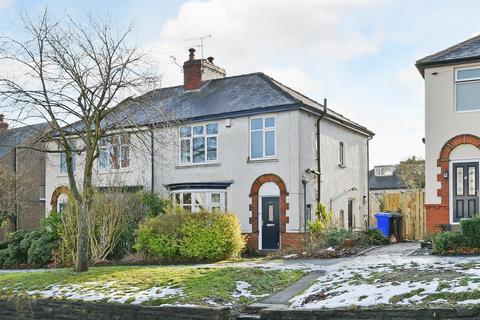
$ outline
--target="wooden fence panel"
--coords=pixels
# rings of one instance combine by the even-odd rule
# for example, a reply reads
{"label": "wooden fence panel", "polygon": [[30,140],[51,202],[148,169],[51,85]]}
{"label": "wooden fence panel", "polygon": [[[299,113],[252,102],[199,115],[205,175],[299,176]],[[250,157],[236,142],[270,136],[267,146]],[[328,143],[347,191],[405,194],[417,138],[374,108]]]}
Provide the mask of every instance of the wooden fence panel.
{"label": "wooden fence panel", "polygon": [[424,191],[416,191],[414,192],[410,192],[388,193],[384,194],[384,202],[383,211],[398,212],[402,213],[403,217],[402,234],[403,238],[409,240],[422,240],[426,235],[426,227],[425,225],[426,219],[424,203]]}

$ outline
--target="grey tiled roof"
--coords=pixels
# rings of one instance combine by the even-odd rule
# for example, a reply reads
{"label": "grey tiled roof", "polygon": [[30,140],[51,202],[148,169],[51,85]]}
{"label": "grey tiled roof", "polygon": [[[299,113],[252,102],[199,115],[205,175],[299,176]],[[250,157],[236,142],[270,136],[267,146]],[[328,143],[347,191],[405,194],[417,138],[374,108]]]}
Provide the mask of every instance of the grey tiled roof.
{"label": "grey tiled roof", "polygon": [[42,123],[38,124],[30,125],[22,127],[9,129],[5,132],[0,134],[0,158],[2,158],[8,154],[17,146],[24,145],[27,141],[36,136],[43,131],[48,127],[48,123]]}
{"label": "grey tiled roof", "polygon": [[416,64],[417,67],[423,76],[425,67],[438,64],[445,64],[465,61],[476,60],[480,60],[480,35],[477,35],[462,42],[452,46],[446,49],[425,57],[417,61]]}
{"label": "grey tiled roof", "polygon": [[372,190],[383,190],[400,189],[403,187],[399,178],[394,172],[392,176],[376,176],[374,172],[374,169],[373,169],[369,171],[369,189]]}
{"label": "grey tiled roof", "polygon": [[[306,109],[319,113],[323,110],[323,106],[274,80],[262,73],[252,73],[243,75],[227,77],[208,81],[201,89],[192,91],[185,91],[183,86],[168,87],[154,90],[136,98],[127,99],[114,108],[109,118],[103,125],[109,128],[121,122],[124,127],[164,123],[169,120],[190,121],[197,121],[226,118],[265,112],[301,109]],[[327,117],[331,118],[350,126],[368,135],[374,135],[368,129],[328,109]],[[72,131],[82,130],[83,123],[76,123],[71,126]]]}

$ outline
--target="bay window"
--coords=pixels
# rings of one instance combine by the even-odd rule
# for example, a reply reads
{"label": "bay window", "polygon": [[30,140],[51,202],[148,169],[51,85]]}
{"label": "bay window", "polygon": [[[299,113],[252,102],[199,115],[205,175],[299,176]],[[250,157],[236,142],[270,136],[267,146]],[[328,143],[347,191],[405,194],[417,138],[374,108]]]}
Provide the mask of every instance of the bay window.
{"label": "bay window", "polygon": [[98,164],[99,170],[104,171],[115,169],[128,168],[130,164],[130,136],[127,134],[123,134],[121,135],[115,135],[103,138],[99,142],[99,157]]}
{"label": "bay window", "polygon": [[455,93],[456,101],[456,111],[467,111],[480,110],[480,66],[475,68],[461,69],[456,70],[456,80],[455,86],[456,95]]}
{"label": "bay window", "polygon": [[198,164],[218,161],[217,160],[218,138],[218,123],[211,123],[206,125],[186,126],[180,128],[180,164]]}
{"label": "bay window", "polygon": [[175,205],[189,212],[199,212],[203,210],[214,212],[226,212],[226,207],[225,202],[226,195],[225,191],[205,191],[189,190],[187,191],[175,191],[172,195],[173,200]]}
{"label": "bay window", "polygon": [[254,118],[250,119],[250,158],[253,159],[272,158],[276,156],[276,117],[261,117],[259,118]]}

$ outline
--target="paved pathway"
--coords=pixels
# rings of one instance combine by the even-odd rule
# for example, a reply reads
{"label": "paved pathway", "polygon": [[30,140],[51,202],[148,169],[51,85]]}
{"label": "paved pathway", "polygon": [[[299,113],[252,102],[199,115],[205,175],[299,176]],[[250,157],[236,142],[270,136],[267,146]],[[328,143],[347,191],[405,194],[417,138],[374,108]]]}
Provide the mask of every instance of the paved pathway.
{"label": "paved pathway", "polygon": [[362,256],[383,256],[385,255],[390,256],[408,256],[415,251],[421,247],[420,242],[402,242],[396,243],[391,245],[381,246],[367,252]]}

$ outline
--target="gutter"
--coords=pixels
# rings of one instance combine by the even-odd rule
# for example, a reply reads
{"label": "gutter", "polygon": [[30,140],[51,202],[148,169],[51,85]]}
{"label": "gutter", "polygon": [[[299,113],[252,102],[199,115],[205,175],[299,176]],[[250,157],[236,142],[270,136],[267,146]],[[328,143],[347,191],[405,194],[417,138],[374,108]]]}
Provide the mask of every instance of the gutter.
{"label": "gutter", "polygon": [[323,107],[323,112],[317,119],[316,125],[317,135],[317,170],[319,174],[317,178],[317,206],[320,204],[321,200],[321,177],[322,173],[321,168],[321,150],[320,129],[320,123],[322,119],[326,116],[327,112],[327,100],[325,97]]}

